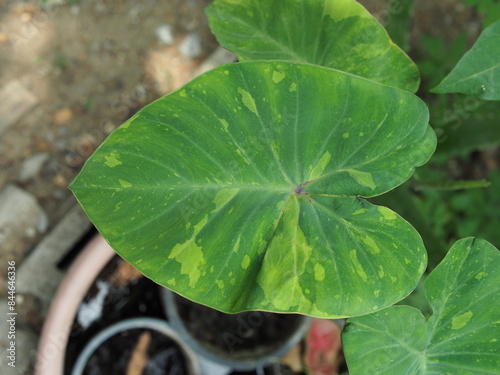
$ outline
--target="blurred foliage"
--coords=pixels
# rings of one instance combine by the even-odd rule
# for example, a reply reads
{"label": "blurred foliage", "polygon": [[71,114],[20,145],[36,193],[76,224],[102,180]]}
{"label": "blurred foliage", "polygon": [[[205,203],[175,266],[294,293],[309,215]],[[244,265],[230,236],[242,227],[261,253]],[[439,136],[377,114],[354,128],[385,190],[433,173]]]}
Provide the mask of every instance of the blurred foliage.
{"label": "blurred foliage", "polygon": [[[439,36],[423,35],[410,52],[420,71],[422,81],[418,94],[428,105],[430,112],[430,122],[438,137],[438,147],[430,162],[417,170],[413,178],[385,195],[371,199],[373,203],[389,207],[406,219],[419,231],[427,248],[429,259],[428,273],[443,259],[450,247],[457,239],[472,236],[486,239],[496,247],[500,246],[500,171],[497,166],[500,161],[500,152],[492,156],[489,164],[484,162],[485,146],[493,150],[500,145],[500,107],[498,102],[484,101],[475,97],[458,94],[436,95],[428,91],[434,87],[449,73],[469,48],[465,32],[458,35],[450,42]],[[463,0],[463,2],[484,14],[483,29],[500,18],[500,0]],[[414,292],[400,303],[418,307],[427,318],[433,313],[423,292],[423,279]],[[386,26],[391,35],[407,35],[411,9],[406,9]],[[404,37],[400,37],[398,44],[404,48]]]}
{"label": "blurred foliage", "polygon": [[[437,237],[443,239],[447,248],[460,238],[472,236],[483,238],[487,240],[497,247],[500,245],[500,231],[498,230],[500,221],[500,197],[497,193],[500,189],[500,169],[490,170],[487,177],[491,184],[488,188],[464,189],[452,191],[448,190],[430,189],[415,190],[414,197],[416,203]],[[458,165],[468,163],[468,161],[458,157]],[[430,174],[428,170],[422,169],[418,176],[422,176],[425,171]]]}
{"label": "blurred foliage", "polygon": [[439,84],[442,80],[452,69],[467,50],[467,41],[465,33],[461,33],[450,43],[439,37],[427,35],[422,36],[419,47],[416,52],[417,56],[416,62],[421,75],[422,83],[420,90],[421,93],[427,95],[429,90]]}
{"label": "blurred foliage", "polygon": [[398,0],[389,0],[385,20],[385,27],[389,35],[393,41],[395,43],[406,52],[408,52],[410,48],[409,39],[412,13],[413,15],[414,0],[408,0],[404,1]]}
{"label": "blurred foliage", "polygon": [[475,8],[484,15],[483,28],[485,28],[495,21],[500,19],[500,0],[461,0],[466,4],[471,7]]}

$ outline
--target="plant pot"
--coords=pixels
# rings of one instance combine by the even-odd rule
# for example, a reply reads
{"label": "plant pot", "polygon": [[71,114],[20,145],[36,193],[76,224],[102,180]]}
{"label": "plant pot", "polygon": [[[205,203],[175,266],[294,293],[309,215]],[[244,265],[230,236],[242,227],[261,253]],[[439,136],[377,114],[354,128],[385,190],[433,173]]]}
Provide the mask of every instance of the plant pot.
{"label": "plant pot", "polygon": [[[160,294],[168,318],[172,327],[193,351],[199,355],[204,368],[218,367],[218,372],[222,374],[235,370],[248,371],[261,368],[266,364],[276,362],[296,345],[305,335],[311,322],[311,318],[295,314],[276,314],[258,311],[247,312],[236,314],[226,314],[192,302],[162,287]],[[210,373],[206,369],[204,373]]]}
{"label": "plant pot", "polygon": [[43,326],[39,342],[35,368],[35,375],[62,375],[64,371],[64,364],[66,349],[74,318],[80,304],[88,289],[103,267],[111,260],[115,253],[107,243],[100,235],[96,235],[85,247],[69,268],[56,293],[49,309],[48,314]]}
{"label": "plant pot", "polygon": [[150,318],[132,318],[112,325],[102,331],[91,340],[80,354],[71,373],[73,375],[100,374],[120,374],[131,373],[131,368],[135,367],[135,373],[147,375],[154,374],[196,375],[200,374],[200,366],[196,356],[170,327],[164,320]]}

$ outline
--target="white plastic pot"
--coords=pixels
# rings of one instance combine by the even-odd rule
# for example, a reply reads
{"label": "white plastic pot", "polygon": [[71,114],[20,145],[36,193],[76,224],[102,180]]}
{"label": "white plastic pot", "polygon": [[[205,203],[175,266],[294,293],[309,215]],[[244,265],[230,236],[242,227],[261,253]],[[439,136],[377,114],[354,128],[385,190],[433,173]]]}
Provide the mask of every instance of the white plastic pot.
{"label": "white plastic pot", "polygon": [[189,375],[197,375],[201,373],[200,366],[197,356],[191,350],[179,337],[177,333],[164,321],[156,318],[133,318],[118,322],[108,327],[92,338],[80,354],[72,370],[71,375],[82,375],[89,360],[96,350],[110,338],[123,332],[136,329],[143,329],[157,332],[165,336],[174,342],[180,349],[185,360],[186,367]]}

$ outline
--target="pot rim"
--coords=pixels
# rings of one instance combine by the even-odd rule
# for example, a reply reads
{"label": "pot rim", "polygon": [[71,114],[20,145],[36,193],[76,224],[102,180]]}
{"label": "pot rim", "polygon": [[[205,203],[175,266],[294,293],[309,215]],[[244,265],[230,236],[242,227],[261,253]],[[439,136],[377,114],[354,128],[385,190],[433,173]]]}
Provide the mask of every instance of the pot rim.
{"label": "pot rim", "polygon": [[80,304],[92,283],[102,269],[106,266],[116,253],[113,250],[100,234],[96,234],[85,246],[79,255],[72,263],[54,296],[42,329],[39,340],[34,375],[62,375],[64,371],[64,364],[66,351],[72,324]]}
{"label": "pot rim", "polygon": [[188,373],[195,375],[200,374],[200,365],[196,354],[183,341],[174,329],[172,329],[166,321],[160,319],[148,317],[138,317],[120,321],[109,326],[98,333],[89,341],[79,355],[71,371],[71,375],[82,375],[88,361],[99,346],[108,339],[120,332],[133,329],[147,329],[156,331],[172,339],[179,347],[184,355],[188,369]]}
{"label": "pot rim", "polygon": [[297,314],[301,319],[293,333],[283,343],[270,353],[258,356],[254,359],[232,359],[218,354],[208,349],[199,343],[199,340],[194,337],[188,330],[180,317],[175,300],[176,293],[166,288],[160,286],[160,299],[168,319],[173,329],[177,331],[182,340],[196,353],[202,358],[211,362],[236,370],[253,370],[266,364],[272,363],[286,354],[305,336],[310,326],[312,319],[311,317]]}

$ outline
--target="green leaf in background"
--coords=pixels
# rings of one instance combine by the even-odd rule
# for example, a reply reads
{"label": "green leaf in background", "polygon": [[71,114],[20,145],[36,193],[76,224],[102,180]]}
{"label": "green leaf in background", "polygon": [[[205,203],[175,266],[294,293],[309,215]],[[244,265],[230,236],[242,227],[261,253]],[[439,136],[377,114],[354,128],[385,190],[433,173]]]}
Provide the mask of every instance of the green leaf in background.
{"label": "green leaf in background", "polygon": [[482,148],[500,145],[500,113],[498,103],[494,101],[486,101],[472,96],[464,95],[459,95],[453,96],[440,96],[440,98],[449,99],[445,105],[434,105],[430,106],[431,119],[430,122],[433,126],[438,137],[438,145],[434,158],[443,161],[447,160],[452,156],[468,153]]}
{"label": "green leaf in background", "polygon": [[311,63],[344,71],[388,85],[415,92],[419,85],[419,76],[417,67],[401,49],[391,41],[386,31],[370,13],[354,0],[226,0],[216,0],[206,9],[211,29],[222,46],[234,52],[241,61],[266,59],[287,60]]}
{"label": "green leaf in background", "polygon": [[485,240],[467,238],[456,242],[440,265],[427,277],[424,286],[427,297],[433,309],[433,314],[427,322],[419,310],[408,306],[394,306],[373,314],[348,320],[342,336],[346,358],[351,375],[404,374],[421,375],[442,374],[440,375],[497,374],[500,367],[500,331],[498,325],[500,318],[500,303],[498,288],[500,281],[500,255],[497,249]]}
{"label": "green leaf in background", "polygon": [[160,99],[142,110],[113,133],[92,156],[70,187],[97,228],[120,255],[151,279],[191,299],[226,312],[254,309],[281,312],[296,312],[322,317],[352,316],[375,311],[399,301],[414,289],[426,265],[426,254],[420,236],[408,223],[389,209],[372,205],[362,198],[382,194],[407,180],[418,166],[426,162],[435,148],[436,136],[428,124],[428,111],[423,102],[411,93],[338,71],[308,64],[274,61],[228,64],[204,74],[174,93]]}
{"label": "green leaf in background", "polygon": [[462,58],[451,72],[444,79],[440,84],[430,91],[437,93],[462,93],[477,96],[486,100],[500,100],[500,19],[484,30],[474,45]]}

